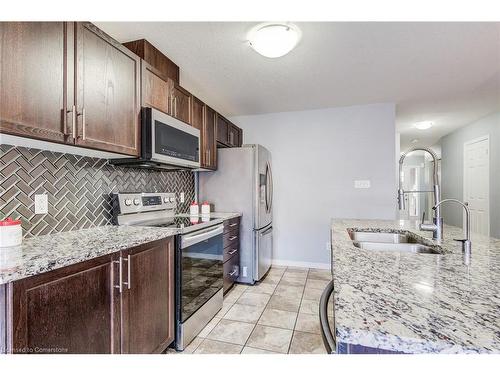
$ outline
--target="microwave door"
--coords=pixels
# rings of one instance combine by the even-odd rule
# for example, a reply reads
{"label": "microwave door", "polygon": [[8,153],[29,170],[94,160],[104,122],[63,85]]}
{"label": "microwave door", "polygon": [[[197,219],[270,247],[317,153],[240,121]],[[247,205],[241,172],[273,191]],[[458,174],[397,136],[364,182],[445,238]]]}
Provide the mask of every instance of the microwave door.
{"label": "microwave door", "polygon": [[194,168],[200,168],[200,131],[195,128],[157,110],[151,109],[152,113],[151,120],[151,159],[158,162]]}

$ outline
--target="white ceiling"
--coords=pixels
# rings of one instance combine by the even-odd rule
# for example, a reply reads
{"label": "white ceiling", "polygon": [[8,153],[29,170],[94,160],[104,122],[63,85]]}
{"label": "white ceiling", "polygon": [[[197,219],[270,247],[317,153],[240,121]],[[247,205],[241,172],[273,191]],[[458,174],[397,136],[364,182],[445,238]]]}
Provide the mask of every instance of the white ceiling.
{"label": "white ceiling", "polygon": [[[500,109],[500,23],[296,23],[302,31],[302,39],[296,49],[282,58],[268,59],[255,53],[246,43],[246,33],[257,23],[239,22],[176,22],[97,22],[98,26],[121,42],[142,38],[146,38],[181,67],[181,84],[227,116],[246,115],[385,102],[395,102],[397,106],[397,128],[401,132],[402,148],[407,147],[411,139],[418,138],[421,144],[433,144],[444,134],[486,115]],[[412,123],[424,120],[435,121],[432,129],[423,132],[414,128]]]}

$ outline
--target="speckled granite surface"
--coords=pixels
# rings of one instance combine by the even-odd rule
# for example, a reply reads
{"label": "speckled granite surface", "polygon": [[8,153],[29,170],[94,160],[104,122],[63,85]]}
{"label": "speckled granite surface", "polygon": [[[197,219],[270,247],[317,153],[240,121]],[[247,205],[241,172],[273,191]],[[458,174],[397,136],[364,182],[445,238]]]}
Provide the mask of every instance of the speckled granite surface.
{"label": "speckled granite surface", "polygon": [[52,234],[25,239],[20,247],[8,249],[0,249],[0,284],[39,274],[125,249],[138,245],[168,237],[178,233],[178,229],[137,227],[127,226],[103,226],[95,228]]}
{"label": "speckled granite surface", "polygon": [[[337,339],[341,342],[409,353],[427,353],[431,352],[452,353],[500,353],[500,240],[478,236],[472,236],[472,257],[470,265],[464,265],[461,247],[453,238],[463,238],[461,228],[445,226],[444,241],[439,244],[432,240],[432,232],[420,232],[416,223],[407,221],[355,220],[332,220],[332,265],[335,288],[334,298]],[[409,231],[415,235],[420,236],[430,245],[439,245],[444,255],[362,250],[353,245],[348,233],[351,228],[369,230]]]}
{"label": "speckled granite surface", "polygon": [[221,220],[216,220],[201,224],[183,229],[129,226],[105,226],[74,231],[64,232],[25,239],[19,248],[0,249],[0,284],[6,283],[53,270],[149,242],[216,224],[241,215],[237,213],[211,213],[211,216]]}

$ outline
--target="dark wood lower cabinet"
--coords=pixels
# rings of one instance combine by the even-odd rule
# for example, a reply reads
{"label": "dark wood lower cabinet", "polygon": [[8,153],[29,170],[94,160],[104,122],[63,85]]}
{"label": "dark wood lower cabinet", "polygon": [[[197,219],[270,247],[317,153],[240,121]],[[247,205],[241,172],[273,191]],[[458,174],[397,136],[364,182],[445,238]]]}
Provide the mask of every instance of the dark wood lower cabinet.
{"label": "dark wood lower cabinet", "polygon": [[224,248],[223,253],[223,293],[226,294],[232,287],[240,275],[240,250],[239,227],[240,217],[237,217],[224,222],[223,244]]}
{"label": "dark wood lower cabinet", "polygon": [[14,353],[115,353],[120,351],[119,337],[114,334],[120,323],[119,306],[119,299],[113,287],[114,275],[111,255],[100,258],[22,280],[9,284],[8,290],[11,294],[11,310],[7,317],[11,322],[12,341],[7,340],[7,351]]}
{"label": "dark wood lower cabinet", "polygon": [[105,256],[0,286],[0,350],[12,353],[154,353],[164,351],[174,339],[174,291],[173,266],[174,260],[173,237]]}
{"label": "dark wood lower cabinet", "polygon": [[129,353],[158,353],[164,351],[174,338],[174,307],[173,303],[174,283],[174,249],[172,241],[168,241],[144,248],[138,248],[127,252],[123,257],[127,271],[126,281],[127,289],[123,303],[126,329],[126,337],[123,337],[123,345],[122,352]]}

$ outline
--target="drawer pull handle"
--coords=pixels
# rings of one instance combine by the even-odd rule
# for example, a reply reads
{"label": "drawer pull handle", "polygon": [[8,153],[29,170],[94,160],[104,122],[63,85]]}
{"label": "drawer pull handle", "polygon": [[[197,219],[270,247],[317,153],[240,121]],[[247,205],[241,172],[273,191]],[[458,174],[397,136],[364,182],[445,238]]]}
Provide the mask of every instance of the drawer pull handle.
{"label": "drawer pull handle", "polygon": [[229,241],[232,241],[238,238],[237,236],[233,236],[229,238]]}
{"label": "drawer pull handle", "polygon": [[236,268],[233,272],[229,273],[229,276],[234,276],[237,272]]}
{"label": "drawer pull handle", "polygon": [[119,290],[120,295],[122,293],[123,275],[122,273],[123,269],[122,262],[122,258],[120,255],[119,260],[115,261],[113,261],[113,263],[117,263],[119,266],[119,278],[118,285],[114,285],[114,288],[120,289]]}
{"label": "drawer pull handle", "polygon": [[237,223],[233,223],[228,226],[232,227],[236,226],[239,224]]}
{"label": "drawer pull handle", "polygon": [[238,249],[234,249],[227,254],[232,255],[238,251]]}

